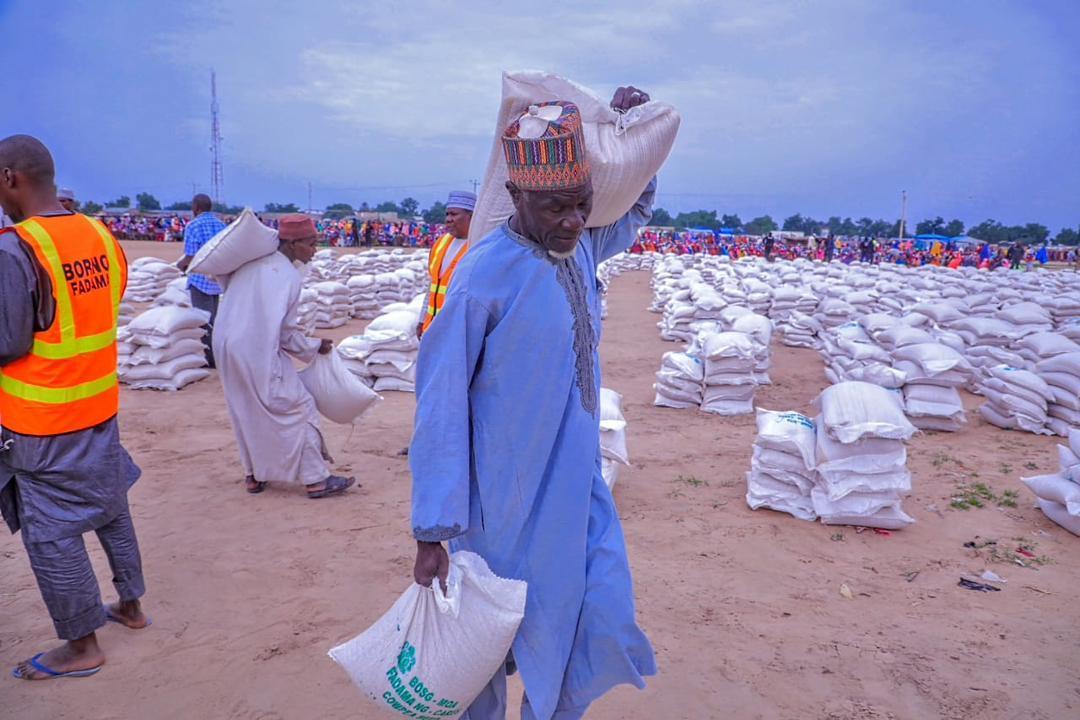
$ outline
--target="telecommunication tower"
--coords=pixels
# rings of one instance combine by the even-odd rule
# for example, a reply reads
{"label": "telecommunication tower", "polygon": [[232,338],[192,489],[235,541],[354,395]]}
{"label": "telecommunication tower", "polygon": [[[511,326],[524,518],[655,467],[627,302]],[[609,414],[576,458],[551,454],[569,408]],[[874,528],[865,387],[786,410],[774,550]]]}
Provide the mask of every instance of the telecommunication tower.
{"label": "telecommunication tower", "polygon": [[223,203],[223,175],[221,155],[221,139],[219,120],[219,108],[216,91],[216,72],[211,69],[211,189],[213,203]]}

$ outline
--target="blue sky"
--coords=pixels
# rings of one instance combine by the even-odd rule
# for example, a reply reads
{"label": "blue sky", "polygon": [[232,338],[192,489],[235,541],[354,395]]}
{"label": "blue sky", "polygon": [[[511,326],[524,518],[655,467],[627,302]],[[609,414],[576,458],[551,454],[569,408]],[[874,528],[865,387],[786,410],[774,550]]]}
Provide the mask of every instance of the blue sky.
{"label": "blue sky", "polygon": [[684,123],[675,149],[661,175],[659,204],[674,212],[704,208],[750,216],[795,214],[898,217],[900,190],[909,191],[909,217],[959,217],[971,225],[989,217],[1009,224],[1041,221],[1056,230],[1080,224],[1080,2],[825,0],[820,2],[633,0],[616,3],[408,2],[284,2],[245,0],[162,2],[0,0],[0,30],[6,53],[1,86],[8,102],[0,119],[0,136],[22,131],[43,138],[56,155],[59,182],[97,201],[147,190],[167,204],[209,186],[209,71],[217,70],[224,141],[225,201],[261,207],[266,201],[306,203],[311,181],[315,205],[415,197],[425,206],[482,175],[491,146],[503,69],[545,69],[607,93],[630,82],[679,107]]}

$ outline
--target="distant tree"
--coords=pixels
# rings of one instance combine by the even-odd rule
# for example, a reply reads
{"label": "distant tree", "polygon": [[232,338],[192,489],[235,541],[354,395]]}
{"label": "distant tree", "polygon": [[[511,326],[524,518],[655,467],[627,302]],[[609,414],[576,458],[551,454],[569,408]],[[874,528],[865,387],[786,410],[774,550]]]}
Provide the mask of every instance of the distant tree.
{"label": "distant tree", "polygon": [[892,224],[885,220],[880,219],[874,221],[870,227],[869,234],[874,237],[892,236]]}
{"label": "distant tree", "polygon": [[744,228],[747,233],[753,235],[764,235],[770,232],[776,231],[778,227],[775,221],[770,216],[766,215],[754,218],[745,224]]}
{"label": "distant tree", "polygon": [[265,204],[264,208],[264,212],[271,213],[296,213],[300,212],[300,208],[294,203],[286,203],[288,204],[270,202]]}
{"label": "distant tree", "polygon": [[1080,232],[1072,228],[1063,228],[1055,237],[1054,241],[1056,244],[1073,246],[1080,245]]}
{"label": "distant tree", "polygon": [[972,237],[994,244],[999,243],[1007,242],[1007,229],[994,219],[988,219],[968,229],[968,234]]}
{"label": "distant tree", "polygon": [[127,208],[131,208],[131,200],[129,196],[123,195],[118,198],[106,204],[108,207]]}
{"label": "distant tree", "polygon": [[400,211],[397,203],[390,201],[384,201],[376,206],[375,211],[381,213],[396,213]]}
{"label": "distant tree", "polygon": [[138,209],[142,211],[160,210],[161,208],[160,202],[150,193],[143,192],[136,195],[136,201]]}
{"label": "distant tree", "polygon": [[840,235],[844,234],[842,231],[843,222],[839,216],[831,216],[825,223],[830,235]]}
{"label": "distant tree", "polygon": [[741,229],[743,227],[743,223],[737,214],[723,214],[720,220],[721,227],[737,230]]}
{"label": "distant tree", "polygon": [[178,201],[169,205],[164,209],[172,211],[189,211],[192,209],[192,205],[191,201]]}
{"label": "distant tree", "polygon": [[856,223],[849,216],[842,221],[840,228],[840,235],[847,236],[853,236],[857,234],[858,230]]}
{"label": "distant tree", "polygon": [[[900,237],[900,221],[896,220],[890,227],[886,234],[889,237]],[[909,232],[910,228],[905,228],[905,235],[911,234]]]}
{"label": "distant tree", "polygon": [[952,219],[943,229],[942,234],[952,237],[962,236],[964,234],[965,228],[964,222],[958,219]]}
{"label": "distant tree", "polygon": [[662,227],[667,227],[674,226],[675,221],[668,211],[663,208],[655,208],[652,213],[652,217],[650,221],[650,225]]}
{"label": "distant tree", "polygon": [[866,217],[862,217],[856,222],[857,232],[858,235],[863,236],[871,234],[871,232],[874,222],[872,218]]}
{"label": "distant tree", "polygon": [[403,216],[411,218],[419,213],[419,202],[415,199],[411,197],[406,197],[401,201],[399,208]]}
{"label": "distant tree", "polygon": [[87,215],[95,215],[99,213],[103,210],[103,206],[98,203],[91,200],[89,200],[84,203],[79,203],[79,211]]}
{"label": "distant tree", "polygon": [[1049,236],[1049,229],[1044,225],[1037,223],[1029,223],[1019,229],[1018,238],[1023,240],[1026,243],[1040,244],[1045,242]]}
{"label": "distant tree", "polygon": [[341,219],[352,215],[354,211],[353,207],[347,203],[336,203],[327,207],[323,216],[330,219]]}
{"label": "distant tree", "polygon": [[228,206],[220,202],[214,202],[212,208],[213,212],[222,215],[238,215],[245,209],[241,206]]}
{"label": "distant tree", "polygon": [[943,218],[939,216],[932,220],[928,219],[918,223],[916,227],[916,234],[944,234],[946,224]]}
{"label": "distant tree", "polygon": [[684,228],[708,228],[714,230],[719,230],[721,226],[715,210],[711,211],[699,210],[694,212],[684,213],[680,213],[675,219],[674,226]]}
{"label": "distant tree", "polygon": [[358,209],[359,212],[370,212],[370,207],[367,201],[362,201]]}
{"label": "distant tree", "polygon": [[440,201],[435,201],[431,207],[423,212],[423,217],[425,222],[433,224],[440,224],[445,222],[447,209],[444,203]]}

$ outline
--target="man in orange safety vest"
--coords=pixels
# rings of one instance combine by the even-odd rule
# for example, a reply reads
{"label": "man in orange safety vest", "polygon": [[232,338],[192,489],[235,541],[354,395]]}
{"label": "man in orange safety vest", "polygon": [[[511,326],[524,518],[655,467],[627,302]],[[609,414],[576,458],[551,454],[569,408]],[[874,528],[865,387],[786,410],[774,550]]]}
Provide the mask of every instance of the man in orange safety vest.
{"label": "man in orange safety vest", "polygon": [[[0,205],[16,224],[0,232],[0,510],[12,533],[19,530],[44,601],[63,645],[31,656],[13,670],[14,677],[30,681],[97,674],[105,660],[95,632],[111,620],[134,630],[150,624],[139,604],[145,590],[140,555],[126,494],[141,473],[120,443],[117,419],[119,396],[116,337],[120,301],[126,285],[127,262],[119,243],[98,220],[66,210],[57,200],[52,156],[41,142],[25,134],[0,139]],[[94,530],[109,560],[119,601],[105,607],[82,536]]]}
{"label": "man in orange safety vest", "polygon": [[445,223],[447,232],[436,241],[429,254],[428,265],[430,284],[428,295],[417,329],[417,336],[421,337],[441,310],[454,270],[469,248],[468,237],[472,216],[476,202],[476,194],[465,191],[452,191],[446,204],[447,210]]}

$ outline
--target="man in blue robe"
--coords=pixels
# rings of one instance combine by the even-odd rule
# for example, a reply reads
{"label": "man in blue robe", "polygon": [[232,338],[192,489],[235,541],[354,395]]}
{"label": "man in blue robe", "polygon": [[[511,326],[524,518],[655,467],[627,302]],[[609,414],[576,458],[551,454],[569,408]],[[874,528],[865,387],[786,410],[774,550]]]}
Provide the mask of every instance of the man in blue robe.
{"label": "man in blue robe", "polygon": [[[585,230],[593,194],[578,109],[568,102],[536,104],[502,134],[515,215],[475,245],[459,265],[438,321],[426,333],[419,355],[415,430],[410,456],[413,484],[412,524],[418,547],[414,578],[423,586],[448,573],[447,551],[468,550],[480,554],[497,575],[528,581],[526,612],[507,663],[466,712],[466,719],[483,720],[506,717],[506,673],[520,669],[525,687],[522,718],[570,720],[582,717],[590,704],[614,686],[626,682],[643,688],[643,677],[657,672],[651,645],[636,623],[631,577],[622,530],[610,491],[602,480],[598,425],[600,312],[596,274],[597,264],[627,249],[650,218],[656,180],[651,181],[636,204],[615,225]],[[648,100],[648,95],[631,87],[618,89],[611,107],[623,112]]]}

